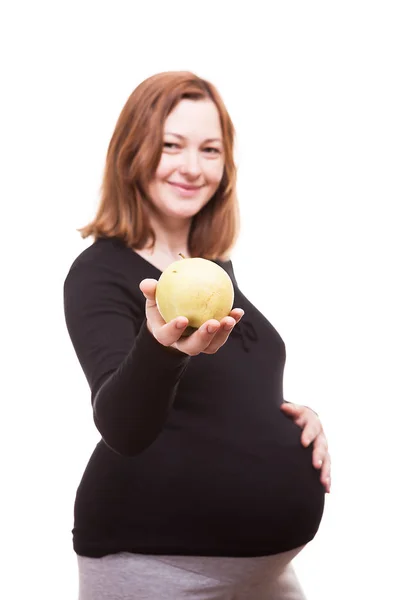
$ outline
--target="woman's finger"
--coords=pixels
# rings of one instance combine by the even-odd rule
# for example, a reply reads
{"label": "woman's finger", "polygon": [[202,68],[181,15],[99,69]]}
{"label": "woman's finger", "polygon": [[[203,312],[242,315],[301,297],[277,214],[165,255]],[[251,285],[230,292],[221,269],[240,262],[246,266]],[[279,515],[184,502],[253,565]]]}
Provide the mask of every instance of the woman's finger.
{"label": "woman's finger", "polygon": [[233,329],[243,316],[244,312],[242,309],[234,309],[230,314],[230,316],[223,318],[220,323],[220,328],[218,332],[214,337],[212,341],[209,345],[205,351],[205,353],[209,354],[213,354],[217,352],[226,342]]}
{"label": "woman's finger", "polygon": [[308,419],[307,411],[304,406],[299,405],[289,402],[283,402],[281,406],[281,410],[290,418],[294,421],[296,425],[297,425],[303,429],[307,423]]}
{"label": "woman's finger", "polygon": [[244,315],[244,310],[240,308],[234,308],[236,309],[232,309],[232,310],[228,316],[232,317],[235,319],[236,323],[238,323]]}
{"label": "woman's finger", "polygon": [[226,342],[228,338],[236,323],[232,317],[228,317],[221,321],[220,328],[218,332],[214,337],[212,341],[209,346],[203,351],[208,354],[213,354],[217,352]]}
{"label": "woman's finger", "polygon": [[157,280],[148,278],[146,278],[140,282],[139,287],[146,299],[152,305],[156,304],[155,296],[157,285]]}
{"label": "woman's finger", "polygon": [[175,346],[180,339],[184,331],[188,324],[188,319],[184,317],[177,317],[177,318],[166,324],[162,319],[162,323],[158,326],[153,327],[152,332],[154,336],[161,345],[168,346]]}
{"label": "woman's finger", "polygon": [[202,352],[209,354],[215,353],[225,342],[236,323],[240,321],[245,312],[241,309],[237,308],[232,310],[229,316],[224,318],[220,321],[211,319],[205,323],[196,331],[186,338],[182,338],[177,342],[176,347],[180,350],[190,355],[196,355]]}
{"label": "woman's finger", "polygon": [[219,320],[211,319],[205,323],[198,329],[188,337],[181,338],[176,342],[175,347],[179,350],[191,356],[195,356],[203,352],[208,348],[217,332],[218,332],[221,326]]}
{"label": "woman's finger", "polygon": [[331,489],[331,461],[329,453],[329,451],[326,456],[322,466],[320,480],[321,482],[324,486],[327,493],[330,493]]}
{"label": "woman's finger", "polygon": [[150,325],[150,329],[153,331],[158,328],[159,328],[165,324],[164,320],[159,312],[156,301],[156,295],[157,281],[154,279],[145,279],[140,282],[139,287],[143,294],[146,299],[145,309],[146,313],[146,317],[148,320]]}
{"label": "woman's finger", "polygon": [[314,442],[313,455],[313,464],[315,468],[321,468],[328,454],[327,442],[325,436],[322,431],[316,438]]}
{"label": "woman's finger", "polygon": [[321,433],[322,427],[319,418],[315,416],[315,418],[308,419],[304,428],[301,435],[301,441],[304,447],[308,447],[317,437]]}

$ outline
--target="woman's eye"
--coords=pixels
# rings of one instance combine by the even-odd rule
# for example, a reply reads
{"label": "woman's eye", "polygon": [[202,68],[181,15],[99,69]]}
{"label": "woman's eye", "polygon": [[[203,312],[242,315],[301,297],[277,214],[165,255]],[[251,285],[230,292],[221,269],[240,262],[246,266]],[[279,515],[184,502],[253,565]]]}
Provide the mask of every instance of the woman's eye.
{"label": "woman's eye", "polygon": [[179,145],[175,143],[169,142],[164,142],[163,146],[167,149],[178,149],[179,147]]}
{"label": "woman's eye", "polygon": [[219,154],[220,152],[220,150],[216,148],[212,147],[206,147],[208,148],[204,148],[204,150],[206,153],[215,154]]}

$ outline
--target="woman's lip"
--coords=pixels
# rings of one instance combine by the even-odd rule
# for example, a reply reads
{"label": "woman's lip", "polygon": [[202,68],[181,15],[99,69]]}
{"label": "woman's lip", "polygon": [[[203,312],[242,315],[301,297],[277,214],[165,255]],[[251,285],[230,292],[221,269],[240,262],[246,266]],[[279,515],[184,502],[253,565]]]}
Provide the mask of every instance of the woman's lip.
{"label": "woman's lip", "polygon": [[200,189],[203,186],[192,186],[185,184],[181,184],[173,182],[168,182],[172,185],[180,188],[187,191],[192,191]]}

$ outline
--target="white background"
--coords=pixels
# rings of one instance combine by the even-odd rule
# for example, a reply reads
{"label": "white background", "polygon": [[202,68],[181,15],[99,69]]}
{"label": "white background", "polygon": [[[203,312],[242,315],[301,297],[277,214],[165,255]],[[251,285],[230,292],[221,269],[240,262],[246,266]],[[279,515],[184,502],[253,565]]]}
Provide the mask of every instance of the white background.
{"label": "white background", "polygon": [[106,151],[118,115],[130,92],[146,77],[163,70],[192,70],[218,85],[238,132],[239,193],[242,213],[242,235],[233,256],[238,281],[246,294],[278,329],[287,344],[285,398],[314,407],[320,414],[328,434],[333,461],[333,487],[318,536],[296,559],[296,568],[309,600],[395,598],[397,591],[399,520],[398,482],[399,376],[399,224],[394,212],[399,202],[400,91],[399,86],[399,22],[394,1],[212,2],[81,2],[12,2],[0,14],[2,51],[1,134],[2,357],[1,430],[2,460],[0,597],[10,599],[72,600],[77,597],[77,573],[70,532],[75,491],[98,436],[92,421],[88,386],[75,357],[63,322],[62,285],[71,262],[87,245],[75,230],[94,216]]}

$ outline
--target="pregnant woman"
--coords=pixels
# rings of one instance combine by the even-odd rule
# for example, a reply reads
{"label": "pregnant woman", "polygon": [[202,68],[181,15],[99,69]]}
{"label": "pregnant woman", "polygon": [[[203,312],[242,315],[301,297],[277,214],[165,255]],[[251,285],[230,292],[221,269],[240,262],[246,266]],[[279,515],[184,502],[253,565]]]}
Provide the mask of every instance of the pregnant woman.
{"label": "pregnant woman", "polygon": [[[64,302],[67,327],[78,358],[90,386],[94,421],[102,437],[89,460],[76,494],[73,539],[79,570],[79,600],[209,599],[222,600],[299,600],[305,598],[291,566],[292,559],[316,535],[323,512],[325,491],[329,491],[330,462],[318,417],[309,409],[286,404],[282,394],[286,347],[277,330],[240,291],[229,255],[236,240],[238,227],[233,125],[215,86],[189,72],[171,72],[152,76],[135,89],[121,112],[108,149],[100,204],[94,220],[80,231],[83,237],[92,236],[94,242],[74,260],[64,283]],[[189,336],[183,335],[189,321],[182,315],[166,325],[157,308],[155,293],[160,273],[182,254],[187,257],[202,257],[216,262],[229,273],[234,285],[234,309],[221,322],[210,320]],[[264,277],[269,265],[261,263],[254,276]],[[312,443],[302,444],[302,427]]]}

